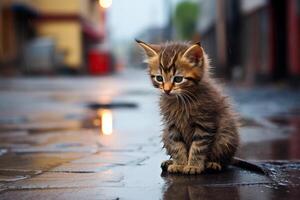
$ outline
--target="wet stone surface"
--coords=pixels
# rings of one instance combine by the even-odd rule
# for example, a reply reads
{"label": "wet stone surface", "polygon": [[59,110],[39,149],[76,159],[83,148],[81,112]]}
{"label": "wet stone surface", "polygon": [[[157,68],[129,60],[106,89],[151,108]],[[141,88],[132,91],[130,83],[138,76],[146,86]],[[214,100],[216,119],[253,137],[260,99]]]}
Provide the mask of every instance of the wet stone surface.
{"label": "wet stone surface", "polygon": [[[225,89],[233,97],[237,110],[242,114],[241,145],[238,155],[268,169],[269,177],[234,167],[230,167],[219,173],[207,173],[195,176],[175,175],[160,172],[160,162],[169,158],[165,155],[160,139],[161,124],[157,104],[157,94],[145,77],[145,72],[132,71],[131,73],[98,78],[28,78],[0,79],[0,199],[223,199],[299,199],[300,191],[300,91],[287,88],[264,87],[266,88],[240,88],[230,85]],[[106,134],[101,129],[104,117],[103,113],[108,110],[112,117],[114,129]],[[116,103],[112,105],[128,105],[124,107],[109,107],[111,101]],[[134,75],[135,79],[130,78]]]}

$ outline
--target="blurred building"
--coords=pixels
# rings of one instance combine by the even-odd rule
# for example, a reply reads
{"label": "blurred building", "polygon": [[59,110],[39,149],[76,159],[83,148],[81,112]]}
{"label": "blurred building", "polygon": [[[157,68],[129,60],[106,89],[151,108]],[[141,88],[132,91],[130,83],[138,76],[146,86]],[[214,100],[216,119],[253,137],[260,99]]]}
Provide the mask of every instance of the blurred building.
{"label": "blurred building", "polygon": [[1,0],[0,3],[0,60],[0,64],[4,65],[12,65],[19,61],[21,56],[22,48],[28,40],[32,39],[35,35],[35,28],[32,22],[37,16],[37,10],[31,6],[29,1],[23,1]]}
{"label": "blurred building", "polygon": [[300,55],[299,51],[300,39],[300,0],[292,0],[281,1],[273,0],[201,0],[199,4],[202,12],[199,18],[198,29],[200,33],[202,43],[212,58],[213,63],[216,68],[217,73],[224,75],[228,78],[232,78],[245,80],[250,83],[258,81],[277,80],[300,77]]}
{"label": "blurred building", "polygon": [[[47,44],[54,47],[56,57],[62,58],[62,64],[69,69],[80,71],[82,66],[84,66],[86,62],[88,50],[92,45],[101,43],[104,37],[104,25],[105,21],[104,16],[104,11],[99,5],[97,0],[9,0],[1,0],[0,5],[0,60],[2,64],[8,63],[13,64],[21,64],[25,63],[21,61],[24,56],[24,47],[27,51],[26,56],[30,58],[30,50],[35,54],[39,52],[40,43]],[[33,40],[36,38],[45,38],[48,40]],[[31,48],[25,48],[30,44]],[[49,44],[53,41],[53,46]],[[31,49],[36,48],[35,52]]]}

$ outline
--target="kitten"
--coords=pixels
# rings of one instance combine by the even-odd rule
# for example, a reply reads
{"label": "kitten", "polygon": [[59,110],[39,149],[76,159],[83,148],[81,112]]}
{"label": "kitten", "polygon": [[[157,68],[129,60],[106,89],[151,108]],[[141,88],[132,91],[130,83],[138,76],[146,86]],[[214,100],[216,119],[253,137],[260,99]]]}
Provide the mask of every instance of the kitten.
{"label": "kitten", "polygon": [[153,86],[161,91],[160,102],[160,108],[162,117],[164,124],[162,139],[167,152],[171,157],[171,159],[163,162],[161,167],[171,173],[198,174],[207,169],[220,170],[231,163],[239,144],[238,123],[227,97],[223,95],[221,91],[211,77],[209,71],[210,67],[208,57],[199,43],[193,44],[188,43],[172,42],[159,45],[148,44],[138,40],[136,40],[139,46],[143,48],[147,56],[148,70]]}

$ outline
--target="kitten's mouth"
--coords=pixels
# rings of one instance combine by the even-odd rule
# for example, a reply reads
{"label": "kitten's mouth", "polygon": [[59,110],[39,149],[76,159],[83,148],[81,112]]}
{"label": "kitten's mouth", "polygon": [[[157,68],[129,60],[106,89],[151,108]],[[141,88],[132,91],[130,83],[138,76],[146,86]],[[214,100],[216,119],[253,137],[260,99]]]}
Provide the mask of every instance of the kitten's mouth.
{"label": "kitten's mouth", "polygon": [[171,90],[164,90],[164,93],[167,95],[171,95]]}
{"label": "kitten's mouth", "polygon": [[165,90],[161,88],[160,90],[161,94],[162,94],[169,97],[176,96],[174,95],[178,94],[178,91],[176,90]]}
{"label": "kitten's mouth", "polygon": [[164,92],[164,91],[161,93],[167,97],[174,97],[176,95],[175,92]]}

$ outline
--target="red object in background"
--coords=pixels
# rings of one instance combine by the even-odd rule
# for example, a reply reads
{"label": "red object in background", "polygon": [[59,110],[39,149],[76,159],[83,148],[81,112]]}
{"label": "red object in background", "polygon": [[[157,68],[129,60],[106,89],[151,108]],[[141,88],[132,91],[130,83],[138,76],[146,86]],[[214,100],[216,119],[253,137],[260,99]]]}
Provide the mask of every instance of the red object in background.
{"label": "red object in background", "polygon": [[109,73],[111,71],[110,66],[111,61],[110,56],[110,54],[106,52],[102,52],[98,50],[90,50],[88,54],[88,59],[89,73],[92,75],[101,75]]}

